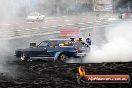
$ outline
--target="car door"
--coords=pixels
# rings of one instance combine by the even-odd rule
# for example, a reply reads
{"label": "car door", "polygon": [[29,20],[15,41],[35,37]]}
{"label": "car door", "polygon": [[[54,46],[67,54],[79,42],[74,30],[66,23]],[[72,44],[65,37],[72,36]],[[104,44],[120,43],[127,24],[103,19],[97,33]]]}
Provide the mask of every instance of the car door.
{"label": "car door", "polygon": [[39,55],[43,57],[51,56],[50,55],[47,51],[49,44],[49,42],[48,41],[44,41],[40,43],[38,47],[40,50],[40,51]]}
{"label": "car door", "polygon": [[32,56],[35,57],[45,57],[49,56],[49,53],[47,51],[48,42],[44,41],[40,43],[37,47],[32,50]]}

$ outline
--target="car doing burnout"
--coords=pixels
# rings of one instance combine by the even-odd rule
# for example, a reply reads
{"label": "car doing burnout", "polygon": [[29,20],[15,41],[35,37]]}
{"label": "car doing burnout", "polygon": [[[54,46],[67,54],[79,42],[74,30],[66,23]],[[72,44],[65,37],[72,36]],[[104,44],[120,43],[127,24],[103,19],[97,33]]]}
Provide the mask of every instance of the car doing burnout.
{"label": "car doing burnout", "polygon": [[19,58],[24,61],[35,60],[39,59],[46,60],[50,60],[57,61],[55,60],[59,61],[64,62],[71,57],[75,58],[82,57],[86,56],[86,54],[90,49],[89,45],[83,42],[81,41],[83,40],[74,41],[74,39],[52,39],[50,40],[42,41],[41,43],[36,46],[36,43],[30,43],[30,48],[22,49],[17,49],[15,52],[15,56]]}

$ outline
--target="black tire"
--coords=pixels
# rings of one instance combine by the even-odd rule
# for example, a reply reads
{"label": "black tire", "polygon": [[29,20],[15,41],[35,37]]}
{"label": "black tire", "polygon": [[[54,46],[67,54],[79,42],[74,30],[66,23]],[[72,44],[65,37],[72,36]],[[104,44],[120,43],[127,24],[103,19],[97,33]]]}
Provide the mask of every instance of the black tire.
{"label": "black tire", "polygon": [[21,53],[21,57],[20,58],[21,60],[26,62],[29,58],[27,54],[23,53]]}
{"label": "black tire", "polygon": [[65,61],[69,58],[68,57],[67,55],[62,53],[62,54],[59,55],[57,60],[60,62],[67,62]]}

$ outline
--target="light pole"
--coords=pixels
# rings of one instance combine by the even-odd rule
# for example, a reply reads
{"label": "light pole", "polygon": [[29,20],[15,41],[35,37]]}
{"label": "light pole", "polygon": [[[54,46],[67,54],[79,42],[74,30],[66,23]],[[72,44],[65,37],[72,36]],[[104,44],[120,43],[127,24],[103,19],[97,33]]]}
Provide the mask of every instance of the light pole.
{"label": "light pole", "polygon": [[128,11],[128,15],[130,15],[130,1],[127,2],[129,2],[128,5],[128,9],[127,7]]}
{"label": "light pole", "polygon": [[97,0],[93,0],[93,13],[95,11],[96,1]]}

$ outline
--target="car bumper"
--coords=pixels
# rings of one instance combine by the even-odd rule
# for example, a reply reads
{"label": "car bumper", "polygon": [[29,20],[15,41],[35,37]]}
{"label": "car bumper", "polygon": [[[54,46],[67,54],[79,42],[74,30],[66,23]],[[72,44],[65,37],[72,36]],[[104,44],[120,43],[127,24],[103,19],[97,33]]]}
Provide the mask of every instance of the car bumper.
{"label": "car bumper", "polygon": [[78,52],[77,57],[82,57],[86,56],[86,53],[79,53]]}

